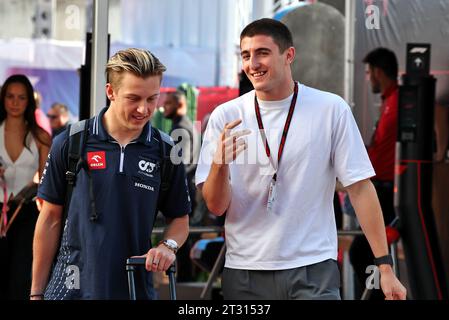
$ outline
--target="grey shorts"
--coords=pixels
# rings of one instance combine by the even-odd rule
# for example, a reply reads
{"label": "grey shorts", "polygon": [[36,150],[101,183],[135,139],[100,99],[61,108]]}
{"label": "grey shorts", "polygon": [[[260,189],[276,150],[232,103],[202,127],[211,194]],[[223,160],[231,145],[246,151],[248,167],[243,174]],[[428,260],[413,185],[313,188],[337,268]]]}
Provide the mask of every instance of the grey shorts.
{"label": "grey shorts", "polygon": [[322,262],[298,268],[283,270],[262,271],[256,270],[245,270],[224,268],[222,279],[222,287],[225,300],[291,300],[340,300],[340,273],[336,260],[329,259]]}

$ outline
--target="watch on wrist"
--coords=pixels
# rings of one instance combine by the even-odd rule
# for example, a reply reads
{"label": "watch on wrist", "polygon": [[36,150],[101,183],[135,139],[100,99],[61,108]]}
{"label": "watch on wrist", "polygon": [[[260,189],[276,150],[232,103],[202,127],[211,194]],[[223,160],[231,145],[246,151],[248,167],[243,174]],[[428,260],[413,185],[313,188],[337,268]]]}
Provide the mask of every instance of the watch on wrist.
{"label": "watch on wrist", "polygon": [[172,239],[164,239],[159,242],[159,244],[162,244],[171,250],[176,254],[177,251],[179,247],[176,241]]}
{"label": "watch on wrist", "polygon": [[390,254],[376,258],[374,258],[374,264],[377,266],[379,266],[383,264],[390,264],[388,265],[393,266],[393,260],[391,255]]}

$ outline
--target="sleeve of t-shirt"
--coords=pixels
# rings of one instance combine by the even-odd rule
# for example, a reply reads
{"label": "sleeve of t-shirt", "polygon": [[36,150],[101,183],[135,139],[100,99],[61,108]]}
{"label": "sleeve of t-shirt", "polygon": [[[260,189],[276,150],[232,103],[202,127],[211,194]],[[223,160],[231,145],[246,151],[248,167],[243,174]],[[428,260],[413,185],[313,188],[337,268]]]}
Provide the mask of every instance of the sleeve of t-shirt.
{"label": "sleeve of t-shirt", "polygon": [[343,111],[340,114],[334,126],[332,134],[332,158],[331,158],[337,177],[344,187],[345,187],[357,182],[374,176],[375,174],[356,123],[349,106],[342,100],[341,102]]}
{"label": "sleeve of t-shirt", "polygon": [[216,151],[218,139],[225,125],[221,121],[217,108],[211,115],[209,119],[207,127],[203,136],[203,140],[199,157],[196,171],[195,176],[195,182],[197,186],[205,182],[209,174],[215,151]]}
{"label": "sleeve of t-shirt", "polygon": [[67,143],[68,134],[66,130],[54,138],[51,149],[48,156],[38,188],[38,197],[53,204],[64,205],[67,183],[65,177],[65,173],[67,170]]}
{"label": "sleeve of t-shirt", "polygon": [[173,179],[170,182],[170,187],[167,193],[165,200],[160,209],[164,216],[170,218],[175,218],[183,216],[189,214],[191,211],[191,202],[187,184],[187,181],[184,166],[182,163],[178,165],[174,165]]}

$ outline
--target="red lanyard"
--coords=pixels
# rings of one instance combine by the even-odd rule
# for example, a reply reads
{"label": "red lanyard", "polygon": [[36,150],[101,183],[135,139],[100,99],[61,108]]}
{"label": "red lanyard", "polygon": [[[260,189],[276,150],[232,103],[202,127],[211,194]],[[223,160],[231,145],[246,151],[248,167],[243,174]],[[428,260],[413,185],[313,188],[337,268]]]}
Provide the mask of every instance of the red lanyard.
{"label": "red lanyard", "polygon": [[[295,81],[294,88],[294,92],[287,117],[284,127],[281,140],[279,147],[278,154],[278,167],[279,169],[280,162],[283,152],[285,145],[288,132],[295,107],[298,94],[298,85]],[[259,106],[256,94],[255,97],[255,111],[259,129],[263,141],[265,145],[265,149],[267,157],[271,159],[271,153],[267,138],[266,137]],[[272,178],[276,181],[277,177],[277,171]]]}

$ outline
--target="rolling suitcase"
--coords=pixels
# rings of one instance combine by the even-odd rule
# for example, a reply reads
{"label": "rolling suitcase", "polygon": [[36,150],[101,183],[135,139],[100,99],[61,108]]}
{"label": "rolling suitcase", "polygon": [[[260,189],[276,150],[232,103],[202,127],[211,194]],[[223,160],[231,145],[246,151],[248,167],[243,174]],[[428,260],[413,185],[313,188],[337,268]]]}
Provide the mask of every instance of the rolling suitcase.
{"label": "rolling suitcase", "polygon": [[[146,258],[140,257],[138,258],[131,258],[127,259],[126,264],[126,269],[128,277],[129,293],[130,300],[136,300],[135,283],[134,278],[134,274],[136,267],[145,267]],[[176,281],[175,277],[176,267],[174,262],[166,272],[169,278],[169,284],[170,300],[176,300]]]}

